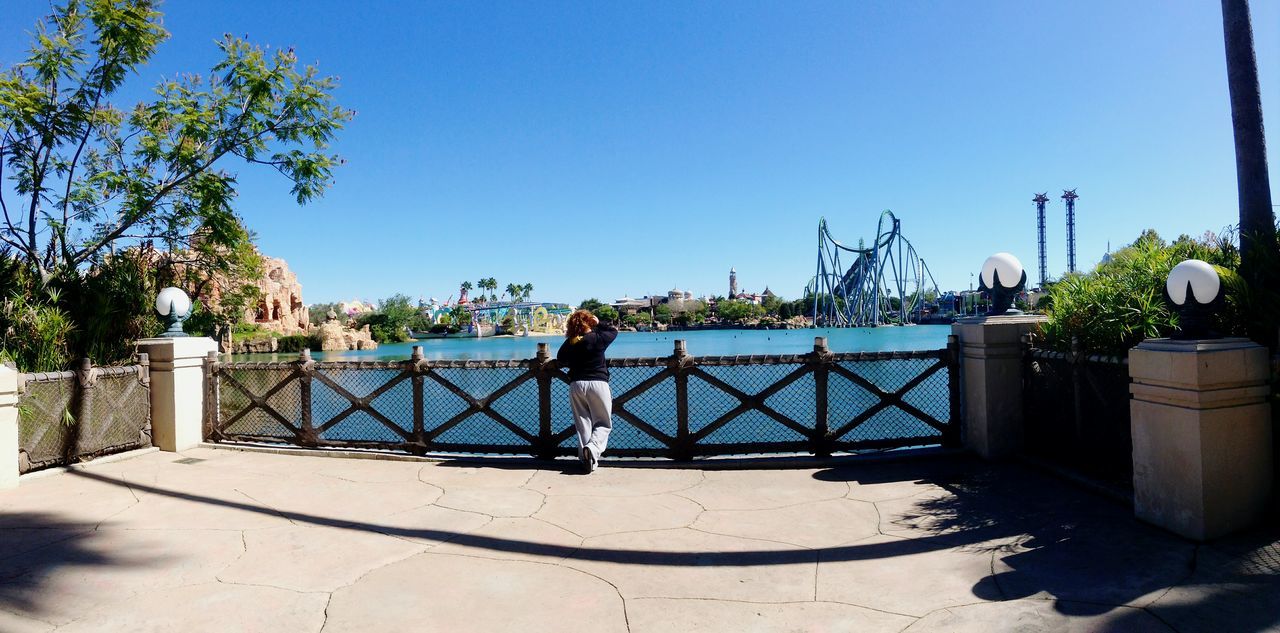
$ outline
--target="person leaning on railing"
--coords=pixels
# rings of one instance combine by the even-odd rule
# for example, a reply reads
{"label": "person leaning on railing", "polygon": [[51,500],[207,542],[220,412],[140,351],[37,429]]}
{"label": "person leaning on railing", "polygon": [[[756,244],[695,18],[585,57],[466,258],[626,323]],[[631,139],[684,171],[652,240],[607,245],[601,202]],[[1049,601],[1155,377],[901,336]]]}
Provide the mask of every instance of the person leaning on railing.
{"label": "person leaning on railing", "polygon": [[611,430],[611,411],[612,397],[608,382],[609,373],[605,359],[605,351],[617,336],[618,330],[610,323],[601,324],[598,318],[587,310],[577,310],[569,318],[566,328],[566,337],[557,354],[558,362],[569,369],[570,391],[570,403],[580,444],[579,457],[587,473],[596,469],[600,455],[606,450],[608,437]]}

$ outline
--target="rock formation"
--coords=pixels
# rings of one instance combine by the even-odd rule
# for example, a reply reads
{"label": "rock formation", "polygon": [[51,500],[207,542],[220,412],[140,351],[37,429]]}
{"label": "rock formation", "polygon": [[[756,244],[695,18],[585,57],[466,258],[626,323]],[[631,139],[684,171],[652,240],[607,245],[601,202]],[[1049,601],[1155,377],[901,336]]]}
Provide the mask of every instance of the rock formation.
{"label": "rock formation", "polygon": [[302,289],[297,277],[289,268],[287,263],[282,259],[263,256],[263,277],[257,284],[260,294],[257,305],[245,310],[244,322],[257,324],[264,329],[286,336],[306,332],[309,327],[309,311],[302,299]]}
{"label": "rock formation", "polygon": [[357,330],[346,327],[337,320],[330,320],[316,328],[316,335],[319,339],[321,351],[371,350],[377,348],[377,344],[372,338],[368,324]]}

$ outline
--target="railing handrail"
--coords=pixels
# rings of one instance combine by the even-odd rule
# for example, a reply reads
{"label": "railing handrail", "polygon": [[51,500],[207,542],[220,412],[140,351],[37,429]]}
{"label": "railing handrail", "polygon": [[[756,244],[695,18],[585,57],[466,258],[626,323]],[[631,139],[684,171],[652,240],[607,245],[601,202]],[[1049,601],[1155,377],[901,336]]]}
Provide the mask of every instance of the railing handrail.
{"label": "railing handrail", "polygon": [[[488,369],[535,368],[539,361],[536,357],[526,359],[440,359],[364,360],[360,359],[311,361],[312,368],[317,370],[332,369],[404,369],[407,365],[428,368],[469,369]],[[702,366],[767,364],[800,364],[814,362],[814,352],[796,354],[738,355],[689,355],[682,357]],[[945,347],[940,349],[896,351],[869,351],[828,353],[823,357],[829,362],[934,359],[945,358],[949,351]],[[243,361],[219,361],[216,366],[221,369],[236,370],[250,369],[283,370],[296,368],[301,360]],[[608,367],[642,367],[667,365],[673,356],[606,358]]]}

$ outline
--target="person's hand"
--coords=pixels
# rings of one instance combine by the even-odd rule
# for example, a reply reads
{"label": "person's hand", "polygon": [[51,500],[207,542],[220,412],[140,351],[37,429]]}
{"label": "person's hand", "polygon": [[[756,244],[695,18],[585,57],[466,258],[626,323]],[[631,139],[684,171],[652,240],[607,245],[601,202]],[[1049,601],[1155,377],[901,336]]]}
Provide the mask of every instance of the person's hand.
{"label": "person's hand", "polygon": [[589,319],[589,324],[593,329],[600,324],[600,320],[596,315],[592,314]]}

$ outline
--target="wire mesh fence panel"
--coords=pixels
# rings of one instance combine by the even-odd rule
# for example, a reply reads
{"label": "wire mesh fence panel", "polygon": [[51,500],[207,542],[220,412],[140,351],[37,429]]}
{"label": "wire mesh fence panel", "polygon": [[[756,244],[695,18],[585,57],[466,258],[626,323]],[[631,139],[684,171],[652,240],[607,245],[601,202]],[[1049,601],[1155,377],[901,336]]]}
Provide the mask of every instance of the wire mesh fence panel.
{"label": "wire mesh fence panel", "polygon": [[86,399],[86,405],[77,440],[77,456],[98,455],[151,446],[150,409],[150,395],[148,387],[141,382],[137,367],[105,369],[97,378],[91,393]]}
{"label": "wire mesh fence panel", "polygon": [[1024,445],[1027,452],[1121,489],[1131,488],[1132,483],[1132,447],[1130,425],[1128,364],[1122,360],[1032,349],[1027,354],[1024,375]]}
{"label": "wire mesh fence panel", "polygon": [[296,372],[292,368],[252,369],[232,369],[218,373],[218,415],[223,424],[219,429],[221,434],[230,439],[292,440],[298,437],[298,424],[302,417],[301,388]]}
{"label": "wire mesh fence panel", "polygon": [[[539,399],[538,388],[536,380],[530,378],[523,381],[506,393],[495,399],[491,405],[492,410],[532,437],[537,436],[539,429]],[[520,374],[528,374],[523,370]],[[510,380],[516,380],[515,376]]]}
{"label": "wire mesh fence panel", "polygon": [[72,372],[65,372],[40,380],[28,381],[19,399],[19,449],[26,453],[29,471],[65,463],[68,446],[75,440],[74,418],[71,411],[72,401],[76,394],[77,380]]}
{"label": "wire mesh fence panel", "polygon": [[316,368],[311,377],[311,412],[312,422],[321,442],[357,442],[392,443],[403,441],[413,428],[413,395],[408,373],[395,369],[339,368],[330,363]]}
{"label": "wire mesh fence panel", "polygon": [[19,397],[19,470],[25,472],[86,460],[102,455],[151,446],[150,397],[144,366],[96,368],[86,362],[79,371],[29,374],[23,374],[23,387]]}
{"label": "wire mesh fence panel", "polygon": [[[828,444],[852,451],[870,442],[874,447],[917,445],[924,439],[936,443],[951,420],[950,369],[945,351],[847,356],[824,354],[751,357],[689,357],[680,349],[671,357],[610,359],[613,423],[608,455],[686,459],[721,454],[828,452]],[[528,454],[544,457],[575,454],[578,445],[566,372],[546,356],[526,361],[439,361],[312,363],[305,356],[297,363],[210,363],[217,406],[209,408],[211,436],[215,441],[277,441],[307,445],[385,448],[416,453],[433,452]]]}
{"label": "wire mesh fence panel", "polygon": [[[554,378],[550,382],[550,394],[551,428],[556,438],[561,438],[556,446],[564,452],[576,451],[580,445],[573,420],[573,415],[569,399],[569,385],[566,379]],[[625,444],[634,445],[636,439],[628,436],[626,431],[621,433],[621,423],[615,413],[612,419],[613,425],[611,443],[617,446],[620,439],[624,439]],[[617,370],[614,370],[611,387],[617,395]],[[637,432],[633,427],[628,430],[633,435]],[[559,371],[560,376],[566,376],[567,372]]]}
{"label": "wire mesh fence panel", "polygon": [[[808,449],[814,429],[814,393],[811,386],[806,398],[797,401],[797,392],[792,390],[789,398],[780,398],[775,401],[794,415],[788,415],[772,407],[769,402],[776,393],[793,386],[806,372],[804,363],[770,363],[699,367],[689,379],[689,405],[690,427],[700,454],[727,452],[782,452]],[[797,402],[806,402],[807,406],[796,407]],[[795,410],[807,407],[807,414]]]}
{"label": "wire mesh fence panel", "polygon": [[[450,415],[433,426],[431,448],[437,450],[468,452],[529,453],[539,428],[538,392],[534,377],[526,367],[477,367],[473,368],[435,368],[429,377],[454,398],[443,398],[443,412]],[[439,420],[444,416],[433,411],[430,420]],[[430,410],[436,401],[428,398],[425,406]]]}
{"label": "wire mesh fence panel", "polygon": [[943,357],[917,355],[912,357],[865,360],[850,360],[838,362],[830,378],[829,389],[830,424],[837,447],[880,446],[891,447],[936,444],[944,437],[943,429],[952,424],[951,413],[949,365]]}
{"label": "wire mesh fence panel", "polygon": [[610,388],[614,400],[610,446],[634,454],[663,455],[678,433],[676,387],[674,378],[666,366],[636,366],[632,367],[611,367],[610,372]]}

